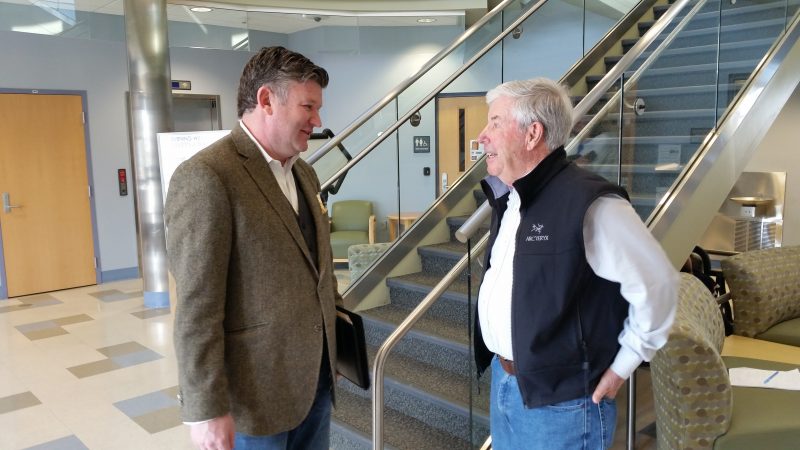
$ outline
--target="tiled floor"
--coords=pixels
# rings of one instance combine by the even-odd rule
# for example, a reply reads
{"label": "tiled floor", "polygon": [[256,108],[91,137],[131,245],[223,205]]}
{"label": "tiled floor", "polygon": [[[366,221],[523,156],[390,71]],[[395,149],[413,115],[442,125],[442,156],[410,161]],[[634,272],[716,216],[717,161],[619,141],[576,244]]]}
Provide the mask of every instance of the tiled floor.
{"label": "tiled floor", "polygon": [[46,450],[96,449],[190,449],[188,430],[179,422],[176,396],[177,375],[171,336],[173,317],[169,308],[148,310],[143,307],[141,280],[132,280],[0,301],[0,449],[39,449]]}
{"label": "tiled floor", "polygon": [[[0,450],[30,449],[49,450],[96,449],[161,449],[178,450],[191,448],[186,427],[178,419],[176,363],[172,343],[172,312],[169,308],[144,309],[141,280],[129,280],[107,284],[0,301]],[[638,430],[652,420],[652,399],[650,395],[648,374],[644,372],[643,388],[640,392]],[[641,449],[655,448],[654,441],[640,433],[636,448]],[[349,274],[344,270],[336,270],[341,291],[349,284]],[[624,448],[624,425],[617,429],[614,449]],[[617,397],[623,410],[624,394]]]}

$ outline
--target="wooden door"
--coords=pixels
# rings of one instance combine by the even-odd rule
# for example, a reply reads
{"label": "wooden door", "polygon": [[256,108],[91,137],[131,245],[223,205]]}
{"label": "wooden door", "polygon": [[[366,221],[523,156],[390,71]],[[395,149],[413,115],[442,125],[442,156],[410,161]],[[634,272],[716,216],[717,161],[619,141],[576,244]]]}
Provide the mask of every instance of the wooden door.
{"label": "wooden door", "polygon": [[436,190],[437,196],[442,195],[442,174],[446,174],[448,187],[453,185],[458,178],[475,163],[470,159],[470,142],[476,139],[487,123],[488,106],[485,101],[485,96],[457,97],[441,97],[437,99],[437,173]]}
{"label": "wooden door", "polygon": [[95,284],[96,275],[84,132],[82,102],[80,95],[0,94],[0,192],[7,195],[9,205],[19,206],[10,210],[0,209],[0,223],[8,293],[9,297]]}

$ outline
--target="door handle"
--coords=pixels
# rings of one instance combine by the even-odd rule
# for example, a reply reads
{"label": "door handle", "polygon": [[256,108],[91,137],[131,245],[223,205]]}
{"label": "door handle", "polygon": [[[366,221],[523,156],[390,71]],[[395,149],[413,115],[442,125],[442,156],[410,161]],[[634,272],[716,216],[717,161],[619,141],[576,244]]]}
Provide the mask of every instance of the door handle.
{"label": "door handle", "polygon": [[10,194],[6,192],[5,191],[2,195],[3,207],[4,212],[6,213],[10,213],[13,208],[20,208],[23,206],[21,205],[12,205],[10,202]]}

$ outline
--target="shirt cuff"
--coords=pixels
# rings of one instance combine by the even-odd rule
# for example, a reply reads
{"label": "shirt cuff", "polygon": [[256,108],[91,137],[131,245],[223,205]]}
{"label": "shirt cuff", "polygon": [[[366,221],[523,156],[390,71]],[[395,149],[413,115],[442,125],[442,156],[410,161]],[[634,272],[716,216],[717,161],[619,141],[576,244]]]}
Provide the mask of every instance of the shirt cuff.
{"label": "shirt cuff", "polygon": [[191,426],[203,424],[215,419],[208,419],[206,420],[194,422],[183,422],[183,424]]}
{"label": "shirt cuff", "polygon": [[610,366],[611,370],[623,379],[628,379],[635,370],[640,366],[643,361],[636,353],[624,347],[621,347],[615,358],[614,362]]}

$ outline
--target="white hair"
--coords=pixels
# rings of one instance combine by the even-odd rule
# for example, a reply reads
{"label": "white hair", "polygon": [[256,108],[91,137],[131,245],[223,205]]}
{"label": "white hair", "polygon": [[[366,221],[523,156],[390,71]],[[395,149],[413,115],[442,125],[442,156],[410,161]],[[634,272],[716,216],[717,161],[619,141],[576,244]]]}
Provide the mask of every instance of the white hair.
{"label": "white hair", "polygon": [[508,81],[489,91],[486,95],[487,103],[491,103],[499,97],[508,97],[514,100],[511,113],[522,129],[526,129],[531,123],[539,122],[543,125],[547,147],[551,151],[566,144],[572,127],[573,109],[569,94],[565,87],[552,80],[545,78],[535,78],[527,80]]}

